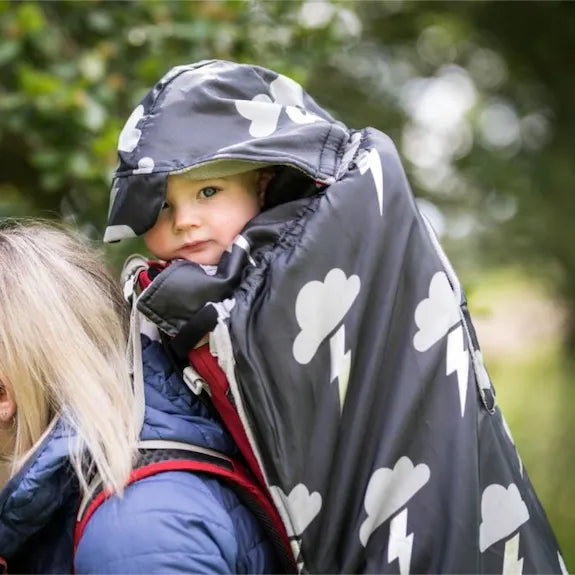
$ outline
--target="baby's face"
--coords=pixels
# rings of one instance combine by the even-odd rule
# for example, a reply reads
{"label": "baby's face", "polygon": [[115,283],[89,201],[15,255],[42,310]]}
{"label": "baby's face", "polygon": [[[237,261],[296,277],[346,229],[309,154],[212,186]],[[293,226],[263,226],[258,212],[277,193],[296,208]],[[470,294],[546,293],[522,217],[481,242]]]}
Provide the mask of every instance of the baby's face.
{"label": "baby's face", "polygon": [[263,182],[261,169],[221,178],[202,180],[192,180],[183,175],[168,176],[166,200],[155,224],[144,236],[147,248],[157,257],[163,260],[170,260],[180,258],[204,265],[216,265],[224,252],[230,245],[248,221],[258,214],[267,182]]}

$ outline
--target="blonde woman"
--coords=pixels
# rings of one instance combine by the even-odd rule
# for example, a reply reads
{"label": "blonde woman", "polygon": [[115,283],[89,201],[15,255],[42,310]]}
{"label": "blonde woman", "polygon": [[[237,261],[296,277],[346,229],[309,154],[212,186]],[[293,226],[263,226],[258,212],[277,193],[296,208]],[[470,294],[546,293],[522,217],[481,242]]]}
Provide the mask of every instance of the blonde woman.
{"label": "blonde woman", "polygon": [[125,359],[124,305],[116,284],[94,253],[71,234],[48,224],[8,221],[0,224],[0,488],[0,564],[7,564],[9,572],[71,572],[73,527],[80,494],[87,491],[90,477],[96,470],[109,490],[120,492],[131,471],[137,440],[132,418],[132,390]]}
{"label": "blonde woman", "polygon": [[[154,338],[142,335],[140,380],[144,385],[144,397],[133,391],[126,358],[125,306],[121,292],[95,253],[74,235],[50,224],[0,221],[0,573],[152,573],[183,572],[206,573],[251,573],[276,572],[278,567],[271,546],[254,516],[240,501],[236,493],[217,478],[184,471],[168,471],[127,484],[140,442],[185,442],[232,456],[236,448],[216,417],[191,393]],[[91,516],[75,550],[74,533],[78,509],[94,489],[94,477],[99,477],[104,488],[113,493]],[[136,399],[145,400],[145,409]]]}

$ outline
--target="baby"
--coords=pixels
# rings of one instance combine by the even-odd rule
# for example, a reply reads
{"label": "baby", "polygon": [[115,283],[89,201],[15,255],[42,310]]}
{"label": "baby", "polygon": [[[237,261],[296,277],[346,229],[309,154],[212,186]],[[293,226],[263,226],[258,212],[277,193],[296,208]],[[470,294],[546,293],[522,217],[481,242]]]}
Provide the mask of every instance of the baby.
{"label": "baby", "polygon": [[[145,244],[154,256],[166,261],[177,259],[184,259],[202,265],[217,265],[223,252],[229,248],[246,223],[259,213],[264,203],[267,185],[273,177],[273,172],[270,168],[254,169],[247,163],[248,171],[221,176],[198,179],[195,170],[179,174],[168,176],[166,197],[154,226],[144,234]],[[219,167],[226,174],[225,163]]]}

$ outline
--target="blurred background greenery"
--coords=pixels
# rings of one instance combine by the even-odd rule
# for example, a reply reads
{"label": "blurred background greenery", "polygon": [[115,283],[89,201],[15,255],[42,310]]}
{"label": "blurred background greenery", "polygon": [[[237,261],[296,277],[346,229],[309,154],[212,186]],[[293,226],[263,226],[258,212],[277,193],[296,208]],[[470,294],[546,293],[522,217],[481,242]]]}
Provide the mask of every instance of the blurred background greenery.
{"label": "blurred background greenery", "polygon": [[[567,566],[575,570],[575,463],[573,448],[575,385],[572,378],[575,353],[575,176],[575,76],[572,72],[572,55],[575,51],[575,2],[545,2],[259,1],[178,1],[0,2],[0,216],[37,215],[73,221],[95,241],[101,238],[106,216],[110,176],[116,161],[116,143],[121,127],[140,98],[171,66],[214,57],[263,65],[299,80],[321,104],[351,127],[375,126],[391,135],[400,150],[417,199],[432,221],[467,290],[487,364],[518,448],[559,538]],[[114,246],[107,250],[111,264],[119,266],[127,248]]]}

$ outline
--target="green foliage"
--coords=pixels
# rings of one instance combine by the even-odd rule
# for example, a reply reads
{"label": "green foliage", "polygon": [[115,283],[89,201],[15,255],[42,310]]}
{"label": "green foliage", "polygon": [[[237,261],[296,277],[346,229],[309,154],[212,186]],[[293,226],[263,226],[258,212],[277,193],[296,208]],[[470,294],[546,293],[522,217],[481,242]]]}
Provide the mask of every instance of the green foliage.
{"label": "green foliage", "polygon": [[[376,126],[389,134],[404,153],[405,165],[416,193],[439,207],[447,224],[444,244],[463,270],[484,261],[506,263],[517,259],[550,280],[575,317],[575,228],[572,224],[575,176],[572,158],[572,135],[575,130],[575,81],[568,73],[575,37],[571,32],[575,14],[574,3],[455,3],[264,1],[205,0],[176,2],[158,1],[121,1],[0,2],[0,195],[4,196],[2,213],[30,213],[78,219],[95,238],[101,236],[106,216],[110,176],[116,161],[116,141],[122,125],[143,94],[172,66],[213,57],[255,63],[281,71],[305,85],[318,101],[352,127]],[[413,94],[429,92],[433,81],[447,78],[465,82],[474,100],[445,138],[442,162],[431,161],[439,146],[421,147],[427,136],[417,117]],[[502,119],[510,121],[510,127],[489,135]],[[437,116],[449,116],[438,101]],[[575,322],[569,338],[575,350]],[[419,160],[414,157],[413,145],[420,147]]]}
{"label": "green foliage", "polygon": [[[91,233],[97,235],[103,229],[107,206],[110,176],[116,161],[116,142],[122,125],[139,99],[171,66],[211,58],[268,63],[303,80],[316,57],[321,57],[321,46],[328,41],[321,32],[312,36],[299,29],[293,9],[298,5],[260,5],[248,2],[71,2],[4,2],[0,8],[0,163],[0,191],[5,198],[10,187],[10,203],[15,213],[23,212],[23,205],[33,213],[56,217],[72,217],[90,225]],[[291,65],[287,57],[295,43],[304,44]],[[275,26],[276,18],[286,23]],[[5,200],[3,212],[9,211]]]}

